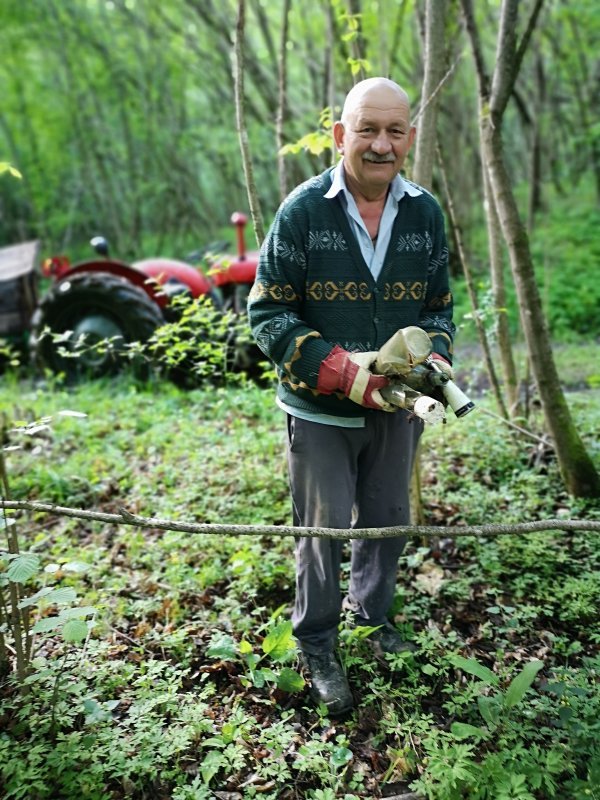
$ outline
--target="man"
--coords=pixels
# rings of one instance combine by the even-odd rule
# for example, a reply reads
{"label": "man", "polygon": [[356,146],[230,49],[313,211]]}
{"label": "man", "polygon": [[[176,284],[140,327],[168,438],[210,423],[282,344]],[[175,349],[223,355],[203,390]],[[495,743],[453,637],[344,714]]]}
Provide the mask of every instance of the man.
{"label": "man", "polygon": [[[415,137],[407,95],[396,83],[384,78],[372,78],[358,83],[347,95],[341,119],[333,125],[334,142],[342,158],[338,165],[298,186],[281,205],[262,248],[256,281],[249,299],[250,322],[257,344],[279,369],[278,404],[287,412],[289,473],[295,525],[339,528],[408,525],[410,476],[422,422],[387,404],[379,391],[389,382],[370,370],[376,351],[400,328],[417,324],[429,334],[434,353],[449,371],[454,330],[447,270],[448,253],[441,210],[430,194],[398,175]],[[354,705],[349,685],[334,652],[342,604],[339,579],[342,541],[299,536],[296,546],[297,583],[293,622],[303,661],[311,676],[311,694],[334,715],[346,714]],[[370,639],[376,654],[400,652],[408,647],[387,617],[394,597],[397,563],[406,540],[399,538],[352,541],[350,584],[343,604],[358,625],[379,626]]]}

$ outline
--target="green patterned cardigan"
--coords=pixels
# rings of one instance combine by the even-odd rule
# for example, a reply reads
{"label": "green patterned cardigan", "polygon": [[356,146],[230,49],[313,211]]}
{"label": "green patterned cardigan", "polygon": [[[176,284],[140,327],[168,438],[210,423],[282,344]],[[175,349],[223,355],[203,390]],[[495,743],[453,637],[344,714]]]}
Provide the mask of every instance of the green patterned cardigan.
{"label": "green patterned cardigan", "polygon": [[375,281],[364,260],[339,197],[327,199],[323,196],[331,186],[331,168],[295,188],[282,204],[262,246],[256,280],[249,297],[248,310],[253,335],[259,347],[276,366],[279,378],[278,396],[286,405],[306,411],[345,417],[364,416],[366,410],[340,394],[322,395],[315,390],[320,366],[335,344],[349,351],[376,351],[400,328],[417,324],[431,337],[433,350],[451,361],[454,326],[452,322],[453,303],[448,281],[448,257],[442,212],[436,200],[426,191],[415,197],[405,194],[400,200],[389,246],[379,278]]}

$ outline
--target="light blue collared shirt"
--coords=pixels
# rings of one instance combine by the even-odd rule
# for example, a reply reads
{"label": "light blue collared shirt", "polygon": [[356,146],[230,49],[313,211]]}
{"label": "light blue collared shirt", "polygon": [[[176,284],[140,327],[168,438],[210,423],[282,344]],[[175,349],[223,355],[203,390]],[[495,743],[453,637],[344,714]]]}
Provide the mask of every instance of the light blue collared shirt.
{"label": "light blue collared shirt", "polygon": [[413,197],[421,195],[422,191],[398,175],[392,180],[380,222],[377,238],[375,244],[372,240],[358,209],[355,199],[348,189],[346,184],[343,160],[334,169],[332,175],[332,186],[323,197],[331,199],[342,193],[342,203],[352,230],[360,247],[363,258],[376,281],[379,277],[391,237],[393,224],[397,214],[399,201],[406,194]]}

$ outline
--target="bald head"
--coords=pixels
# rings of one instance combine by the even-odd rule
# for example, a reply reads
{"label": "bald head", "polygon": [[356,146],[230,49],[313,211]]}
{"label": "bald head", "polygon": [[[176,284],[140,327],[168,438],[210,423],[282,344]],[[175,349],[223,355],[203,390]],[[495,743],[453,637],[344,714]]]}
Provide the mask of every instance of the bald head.
{"label": "bald head", "polygon": [[362,81],[353,87],[346,97],[341,120],[336,122],[333,127],[334,140],[339,153],[343,156],[343,167],[347,187],[356,199],[361,197],[371,200],[385,198],[390,183],[399,172],[414,140],[415,130],[410,123],[410,106],[407,94],[398,84],[386,78],[378,77]]}
{"label": "bald head", "polygon": [[375,77],[361,81],[352,88],[346,96],[342,112],[341,121],[346,125],[361,107],[371,107],[381,110],[397,107],[402,108],[408,117],[410,116],[410,103],[407,93],[396,83],[389,79],[381,77]]}

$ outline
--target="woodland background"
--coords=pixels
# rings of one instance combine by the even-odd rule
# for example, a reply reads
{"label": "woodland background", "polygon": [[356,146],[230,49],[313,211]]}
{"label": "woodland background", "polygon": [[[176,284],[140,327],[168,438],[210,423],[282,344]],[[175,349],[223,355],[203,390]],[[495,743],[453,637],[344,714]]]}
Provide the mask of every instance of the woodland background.
{"label": "woodland background", "polygon": [[[446,211],[459,330],[457,368],[461,385],[475,397],[478,411],[425,434],[422,461],[423,521],[440,527],[439,538],[412,537],[400,566],[393,621],[419,650],[376,666],[358,632],[341,624],[341,656],[356,695],[357,711],[340,722],[310,704],[298,667],[288,619],[294,581],[291,538],[193,535],[48,514],[4,512],[7,551],[0,548],[0,794],[9,798],[228,800],[359,800],[378,797],[438,800],[586,800],[600,797],[600,546],[597,532],[576,527],[600,518],[596,481],[600,465],[598,404],[600,132],[600,14],[593,0],[447,2],[440,43],[426,54],[427,14],[444,4],[411,0],[247,1],[244,37],[245,118],[259,203],[267,226],[284,192],[332,162],[328,130],[351,83],[367,75],[389,74],[411,93],[415,114],[436,108],[435,132],[442,154],[430,167],[430,184]],[[0,156],[23,175],[0,174],[0,243],[40,238],[43,256],[63,252],[73,260],[90,255],[88,238],[102,232],[122,260],[160,254],[177,257],[232,236],[229,216],[249,206],[236,122],[234,49],[241,2],[204,0],[4,0],[0,8]],[[129,375],[66,387],[57,376],[7,371],[0,386],[3,454],[2,496],[117,513],[122,506],[139,515],[212,523],[285,525],[290,522],[280,418],[271,391],[236,374],[186,392],[156,376],[144,384]],[[532,258],[535,280],[563,396],[540,402],[540,384],[551,364],[532,359],[536,343],[522,325],[523,304],[504,242],[490,247],[492,208],[484,187],[479,125],[496,117],[483,100],[466,18],[476,23],[484,62],[516,76],[502,115],[503,154]],[[573,520],[571,528],[506,536],[446,536],[443,528],[550,519]],[[502,369],[497,393],[481,363],[481,328],[496,364],[511,349],[519,378],[516,401]],[[568,442],[560,465],[550,430],[566,429],[565,398],[584,452]],[[432,64],[443,81],[429,109],[420,109],[422,82]],[[499,306],[491,266],[497,253],[507,301]],[[510,346],[498,347],[500,319],[507,321]],[[524,49],[511,51],[507,17]],[[17,640],[29,648],[14,671]],[[414,178],[416,151],[406,173]]]}
{"label": "woodland background", "polygon": [[[20,182],[3,177],[0,186],[0,240],[10,243],[38,236],[46,252],[65,251],[73,258],[87,253],[87,241],[92,233],[104,232],[122,259],[162,253],[180,256],[224,234],[232,210],[248,208],[236,128],[232,66],[236,3],[210,0],[171,0],[167,4],[140,0],[46,0],[40,2],[4,0],[0,20],[1,61],[0,152],[24,174]],[[246,121],[264,219],[271,219],[281,196],[277,165],[279,146],[296,142],[309,132],[324,131],[323,124],[338,114],[344,95],[355,80],[367,75],[388,74],[408,89],[417,115],[423,79],[423,5],[409,0],[353,0],[264,2],[249,0],[246,11]],[[544,4],[508,108],[505,129],[505,152],[529,228],[535,229],[560,209],[562,232],[538,251],[540,270],[559,273],[567,239],[584,265],[598,255],[594,213],[600,198],[599,64],[600,16],[593,0],[554,1]],[[476,77],[457,2],[448,3],[445,37],[436,55],[448,77],[439,95],[438,133],[463,235],[476,257],[475,266],[485,279]],[[316,144],[319,156],[304,151],[285,157],[285,190],[331,163],[331,151]],[[488,63],[494,59],[501,3],[483,2],[476,9]],[[547,305],[565,333],[578,319],[577,332],[592,331],[589,313],[567,316]],[[561,305],[574,306],[581,268],[573,271]],[[434,176],[434,192],[445,202],[438,174]]]}

